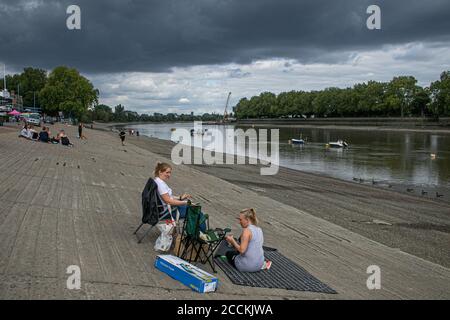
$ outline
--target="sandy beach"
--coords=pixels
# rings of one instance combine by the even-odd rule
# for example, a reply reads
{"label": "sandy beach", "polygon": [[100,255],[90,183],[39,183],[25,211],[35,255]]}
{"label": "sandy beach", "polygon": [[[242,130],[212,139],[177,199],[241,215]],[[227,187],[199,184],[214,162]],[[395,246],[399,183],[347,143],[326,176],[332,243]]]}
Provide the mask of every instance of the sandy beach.
{"label": "sandy beach", "polygon": [[[256,175],[257,167],[219,168],[187,165],[175,166],[170,185],[176,193],[189,192],[202,204],[202,208],[211,218],[212,227],[231,227],[235,235],[241,231],[235,216],[244,207],[256,207],[264,233],[265,245],[276,248],[284,255],[335,290],[337,294],[330,294],[239,286],[232,283],[220,268],[217,274],[220,284],[216,293],[204,295],[198,294],[156,269],[153,264],[158,253],[152,249],[158,234],[155,230],[139,245],[133,233],[141,220],[141,192],[157,161],[171,161],[167,156],[171,149],[167,141],[128,136],[123,147],[116,133],[85,129],[88,140],[82,141],[76,138],[77,127],[65,125],[65,129],[75,146],[71,148],[19,139],[17,128],[0,127],[0,295],[0,299],[292,299],[448,299],[450,290],[448,256],[449,230],[445,223],[449,210],[448,204],[302,173],[293,173],[282,169],[276,177],[263,177]],[[381,290],[368,290],[366,283],[368,277],[367,268],[372,265],[380,266],[382,274]],[[81,267],[81,290],[70,290],[67,286],[67,268],[74,265]],[[62,126],[57,124],[50,129],[54,132]],[[211,271],[208,266],[202,265],[205,271]]]}

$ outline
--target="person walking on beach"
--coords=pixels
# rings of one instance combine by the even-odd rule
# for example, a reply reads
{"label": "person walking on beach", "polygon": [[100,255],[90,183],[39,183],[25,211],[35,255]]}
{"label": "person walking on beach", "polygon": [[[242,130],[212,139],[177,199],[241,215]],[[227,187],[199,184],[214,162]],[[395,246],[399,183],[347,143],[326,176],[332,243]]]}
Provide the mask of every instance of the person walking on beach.
{"label": "person walking on beach", "polygon": [[126,134],[124,130],[122,129],[119,134],[120,140],[121,138],[122,146],[124,146],[124,142]]}
{"label": "person walking on beach", "polygon": [[84,126],[82,122],[80,122],[78,126],[78,131],[80,140],[81,139],[87,139],[83,134],[83,130]]}
{"label": "person walking on beach", "polygon": [[229,251],[225,254],[228,260],[237,270],[244,272],[256,272],[265,269],[269,269],[271,265],[271,261],[265,261],[263,246],[263,241],[264,241],[262,229],[257,226],[258,220],[256,216],[256,211],[252,208],[241,210],[238,218],[240,224],[243,229],[240,239],[240,243],[237,242],[231,234],[226,237],[226,241],[233,246],[234,250]]}

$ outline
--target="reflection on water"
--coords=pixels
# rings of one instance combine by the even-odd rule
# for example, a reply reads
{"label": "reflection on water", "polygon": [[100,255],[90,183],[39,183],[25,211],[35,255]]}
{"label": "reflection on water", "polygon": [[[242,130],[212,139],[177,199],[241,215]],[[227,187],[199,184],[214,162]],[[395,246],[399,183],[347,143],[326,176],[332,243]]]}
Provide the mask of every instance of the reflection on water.
{"label": "reflection on water", "polygon": [[[359,179],[374,181],[387,184],[392,183],[411,185],[450,188],[450,135],[418,132],[370,131],[338,129],[304,128],[296,128],[282,127],[280,131],[280,162],[281,166],[303,171],[323,174],[346,180]],[[139,130],[141,134],[167,140],[171,140],[171,128],[191,130],[193,123],[176,124],[150,124],[127,126],[134,129]],[[350,147],[346,149],[326,149],[325,143],[342,139],[349,143]],[[308,138],[305,146],[288,144],[289,138]],[[204,126],[204,128],[217,128],[224,130],[223,126]],[[246,130],[249,126],[236,126],[240,128]]]}

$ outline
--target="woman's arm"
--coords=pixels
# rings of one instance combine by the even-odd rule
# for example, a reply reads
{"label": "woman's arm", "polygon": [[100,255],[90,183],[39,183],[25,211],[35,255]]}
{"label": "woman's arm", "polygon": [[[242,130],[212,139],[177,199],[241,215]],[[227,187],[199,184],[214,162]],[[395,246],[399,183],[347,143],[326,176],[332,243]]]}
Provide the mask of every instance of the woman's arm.
{"label": "woman's arm", "polygon": [[252,235],[251,231],[247,228],[245,228],[242,233],[241,236],[241,240],[239,245],[234,239],[232,236],[229,240],[229,241],[233,246],[240,254],[244,254],[247,251],[248,245],[252,237]]}
{"label": "woman's arm", "polygon": [[176,200],[170,197],[168,193],[164,193],[166,194],[161,195],[162,200],[167,204],[177,206],[182,206],[187,205],[187,201],[184,201]]}

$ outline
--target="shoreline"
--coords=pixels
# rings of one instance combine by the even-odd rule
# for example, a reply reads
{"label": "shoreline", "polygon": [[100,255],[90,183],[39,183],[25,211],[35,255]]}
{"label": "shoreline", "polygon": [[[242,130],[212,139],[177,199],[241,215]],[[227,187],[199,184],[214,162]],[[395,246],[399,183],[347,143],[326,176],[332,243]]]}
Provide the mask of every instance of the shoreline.
{"label": "shoreline", "polygon": [[[302,128],[310,128],[338,130],[346,130],[369,131],[381,131],[404,132],[414,132],[448,134],[450,134],[450,129],[432,128],[403,128],[384,126],[374,126],[362,125],[354,126],[333,124],[325,125],[302,124],[298,124],[292,123],[292,124],[264,123],[238,123],[233,123],[238,126],[251,127],[251,126],[264,128],[265,127]],[[159,122],[155,123],[149,122],[134,122],[130,123],[94,123],[94,128],[99,127],[105,129],[120,126],[126,127],[129,125],[135,125],[144,124],[142,125],[152,124],[185,123],[193,123],[191,122]]]}
{"label": "shoreline", "polygon": [[[450,253],[446,244],[450,242],[450,226],[448,222],[449,202],[407,193],[402,191],[348,181],[316,173],[305,172],[284,167],[280,167],[278,175],[272,176],[260,176],[259,171],[260,165],[186,165],[208,174],[237,185],[254,191],[273,200],[282,202],[315,216],[321,218],[380,243],[415,255],[446,267],[450,267]],[[175,143],[167,140],[144,136],[136,137],[127,136],[125,143],[129,143],[157,154],[167,159],[171,158],[170,152]]]}
{"label": "shoreline", "polygon": [[424,129],[412,128],[400,128],[377,126],[359,126],[337,125],[322,125],[284,124],[242,124],[240,125],[259,127],[265,128],[266,127],[273,127],[296,128],[311,128],[329,130],[344,130],[367,131],[377,131],[404,132],[408,132],[431,133],[450,134],[450,129],[434,129],[428,128]]}

